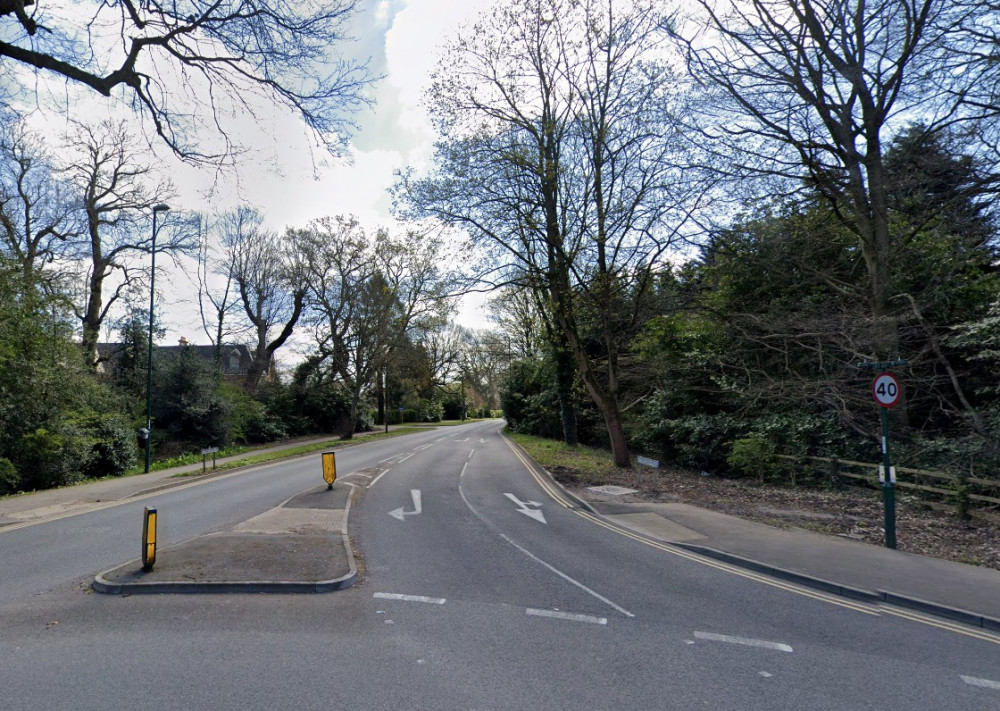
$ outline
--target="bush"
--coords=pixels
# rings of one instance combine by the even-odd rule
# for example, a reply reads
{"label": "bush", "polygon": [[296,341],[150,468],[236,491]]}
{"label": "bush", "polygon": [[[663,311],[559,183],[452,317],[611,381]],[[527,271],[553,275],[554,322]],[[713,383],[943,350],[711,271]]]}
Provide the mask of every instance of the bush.
{"label": "bush", "polygon": [[47,489],[74,483],[82,480],[94,456],[96,441],[73,424],[63,426],[57,433],[41,428],[22,436],[22,453],[18,468],[26,474],[21,476],[25,490]]}
{"label": "bush", "polygon": [[4,495],[14,493],[19,489],[21,480],[16,468],[10,460],[0,457],[0,495]]}
{"label": "bush", "polygon": [[763,483],[765,475],[772,468],[775,451],[775,444],[765,436],[754,432],[751,436],[735,440],[732,444],[731,451],[727,459],[727,463],[736,470],[746,475],[754,476],[759,483]]}
{"label": "bush", "polygon": [[662,460],[674,462],[683,467],[697,469],[720,470],[726,467],[731,441],[745,434],[743,422],[727,414],[710,415],[699,414],[661,420],[646,426],[640,432],[639,442],[643,451],[662,453]]}
{"label": "bush", "polygon": [[419,399],[416,409],[419,422],[439,422],[443,419],[444,410],[443,406],[440,402],[436,402],[428,399]]}
{"label": "bush", "polygon": [[137,451],[134,431],[122,417],[111,415],[99,417],[93,424],[93,435],[96,441],[93,446],[92,455],[83,473],[84,477],[92,477],[97,478],[122,476],[137,462]]}

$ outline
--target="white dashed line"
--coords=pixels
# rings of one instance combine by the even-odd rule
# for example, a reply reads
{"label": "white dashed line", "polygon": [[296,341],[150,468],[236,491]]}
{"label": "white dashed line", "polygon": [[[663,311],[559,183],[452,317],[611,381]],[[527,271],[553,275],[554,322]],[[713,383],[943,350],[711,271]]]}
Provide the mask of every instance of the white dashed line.
{"label": "white dashed line", "polygon": [[444,605],[447,599],[421,596],[390,593],[384,593],[376,592],[372,596],[377,599],[382,599],[400,601],[425,603],[429,604]]}
{"label": "white dashed line", "polygon": [[526,614],[532,616],[544,617],[570,621],[592,623],[590,624],[607,625],[607,618],[583,614],[576,614],[550,610],[527,608]]}
{"label": "white dashed line", "polygon": [[762,648],[791,653],[794,649],[786,644],[775,642],[711,633],[696,631],[694,633],[695,638],[708,641],[715,641]]}
{"label": "white dashed line", "polygon": [[964,675],[960,675],[960,678],[966,683],[973,686],[995,690],[1000,690],[1000,681],[996,681],[968,676]]}

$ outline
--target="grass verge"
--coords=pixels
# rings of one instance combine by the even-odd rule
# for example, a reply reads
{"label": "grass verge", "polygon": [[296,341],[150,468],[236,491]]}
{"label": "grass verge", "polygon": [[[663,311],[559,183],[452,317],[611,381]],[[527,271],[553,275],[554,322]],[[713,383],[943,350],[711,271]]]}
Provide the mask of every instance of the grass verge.
{"label": "grass verge", "polygon": [[[371,434],[357,439],[347,440],[335,439],[328,441],[284,448],[279,450],[246,456],[220,463],[216,466],[215,471],[232,469],[263,464],[282,459],[295,457],[333,448],[340,449],[365,443],[421,431],[418,427],[407,427],[385,433]],[[170,464],[170,466],[179,466],[187,464],[198,464],[202,462],[202,455],[196,454],[187,457],[194,457],[192,461]],[[199,469],[173,475],[177,477],[185,477],[201,475],[203,471]],[[159,467],[153,466],[154,470],[168,467]],[[218,456],[224,456],[221,450]]]}
{"label": "grass verge", "polygon": [[529,435],[507,432],[508,436],[518,444],[541,466],[554,474],[559,473],[562,481],[569,479],[586,486],[594,486],[616,482],[621,478],[622,471],[615,467],[611,453],[605,450],[580,445],[571,447],[562,442]]}

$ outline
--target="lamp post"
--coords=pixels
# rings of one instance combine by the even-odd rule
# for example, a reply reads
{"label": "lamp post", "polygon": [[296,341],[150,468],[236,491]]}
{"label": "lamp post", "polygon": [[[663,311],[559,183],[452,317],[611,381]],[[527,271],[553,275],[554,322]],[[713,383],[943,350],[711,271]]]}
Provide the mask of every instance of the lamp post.
{"label": "lamp post", "polygon": [[145,473],[150,472],[151,464],[151,451],[152,429],[151,421],[152,407],[152,358],[153,336],[154,310],[155,258],[157,229],[157,213],[170,210],[168,205],[161,203],[153,206],[152,223],[151,270],[150,283],[150,298],[147,353],[147,409],[145,467]]}

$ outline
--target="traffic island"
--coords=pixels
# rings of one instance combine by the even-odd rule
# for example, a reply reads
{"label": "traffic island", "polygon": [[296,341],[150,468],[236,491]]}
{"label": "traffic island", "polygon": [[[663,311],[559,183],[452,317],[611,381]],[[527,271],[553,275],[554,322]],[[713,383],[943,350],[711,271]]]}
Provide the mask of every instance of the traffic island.
{"label": "traffic island", "polygon": [[[109,594],[241,592],[252,593],[303,593],[328,592],[351,586],[357,580],[357,570],[347,534],[347,518],[353,486],[337,482],[331,491],[325,487],[305,492],[275,508],[223,532],[205,535],[158,551],[154,568],[144,572],[142,560],[136,560],[101,573],[94,578],[93,589]],[[161,511],[165,521],[169,512]]]}

